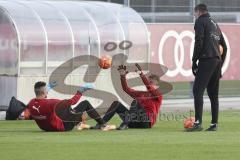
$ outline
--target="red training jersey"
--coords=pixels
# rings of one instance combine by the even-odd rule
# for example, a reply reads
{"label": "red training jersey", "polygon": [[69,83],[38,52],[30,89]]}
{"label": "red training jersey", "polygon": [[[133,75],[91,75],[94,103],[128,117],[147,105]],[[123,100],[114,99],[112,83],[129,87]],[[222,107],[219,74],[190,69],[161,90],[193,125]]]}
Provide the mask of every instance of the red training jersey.
{"label": "red training jersey", "polygon": [[[34,98],[29,102],[28,107],[30,111],[30,113],[32,117],[36,122],[39,127],[40,128],[45,131],[65,131],[64,124],[63,126],[63,121],[56,115],[55,110],[55,105],[62,101],[58,99],[38,99]],[[77,103],[82,95],[80,92],[77,92],[72,98],[68,100],[69,104],[69,105],[73,105]]]}
{"label": "red training jersey", "polygon": [[149,81],[144,74],[140,74],[140,76],[147,89],[147,91],[137,91],[133,89],[128,87],[125,75],[121,76],[121,82],[123,90],[133,98],[140,104],[143,106],[150,120],[152,127],[156,122],[160,107],[162,103],[162,94],[156,89],[154,87]]}

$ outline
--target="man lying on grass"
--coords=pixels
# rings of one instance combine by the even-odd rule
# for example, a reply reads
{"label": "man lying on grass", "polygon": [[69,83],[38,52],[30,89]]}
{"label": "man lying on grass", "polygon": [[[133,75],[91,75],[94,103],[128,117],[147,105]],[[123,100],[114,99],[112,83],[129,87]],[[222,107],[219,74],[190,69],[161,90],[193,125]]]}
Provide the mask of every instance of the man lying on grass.
{"label": "man lying on grass", "polygon": [[[87,100],[83,101],[76,106],[73,110],[70,105],[75,105],[80,99],[83,93],[87,90],[91,89],[91,87],[80,87],[76,94],[72,98],[67,100],[51,99],[47,99],[48,91],[47,87],[45,82],[36,82],[34,88],[34,92],[35,90],[36,97],[29,102],[28,107],[30,111],[32,117],[36,122],[40,129],[47,131],[69,131],[73,129],[77,124],[80,124],[83,112],[85,112],[99,124],[101,129],[105,131],[117,128],[115,126],[107,125],[96,111]],[[78,128],[80,130],[89,126],[79,125]]]}
{"label": "man lying on grass", "polygon": [[[104,122],[108,122],[116,113],[119,115],[123,122],[121,124],[117,129],[119,130],[123,130],[129,128],[151,128],[156,122],[156,121],[162,101],[162,95],[160,91],[156,89],[160,81],[158,76],[154,75],[151,75],[147,78],[143,73],[141,68],[137,63],[136,66],[138,70],[137,71],[141,78],[147,89],[147,91],[138,91],[128,87],[126,79],[126,74],[127,76],[128,72],[126,69],[126,66],[120,65],[122,66],[119,66],[118,70],[120,74],[122,87],[124,91],[134,99],[131,104],[130,109],[130,110],[125,106],[118,101],[114,101],[106,113],[103,118]],[[99,129],[101,125],[102,124],[98,124],[93,128],[98,129]]]}

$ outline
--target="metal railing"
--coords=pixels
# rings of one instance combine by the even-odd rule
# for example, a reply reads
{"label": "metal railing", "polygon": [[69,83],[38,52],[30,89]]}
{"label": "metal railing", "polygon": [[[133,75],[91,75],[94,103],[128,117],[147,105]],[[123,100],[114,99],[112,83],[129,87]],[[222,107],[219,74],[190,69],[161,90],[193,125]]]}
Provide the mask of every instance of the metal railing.
{"label": "metal railing", "polygon": [[195,5],[199,3],[203,3],[207,4],[210,12],[213,17],[217,22],[226,23],[240,23],[240,0],[227,0],[229,1],[223,0],[183,0],[179,1],[175,0],[123,0],[99,0],[101,1],[117,3],[130,7],[136,10],[143,18],[147,23],[193,23],[194,21],[193,12]]}

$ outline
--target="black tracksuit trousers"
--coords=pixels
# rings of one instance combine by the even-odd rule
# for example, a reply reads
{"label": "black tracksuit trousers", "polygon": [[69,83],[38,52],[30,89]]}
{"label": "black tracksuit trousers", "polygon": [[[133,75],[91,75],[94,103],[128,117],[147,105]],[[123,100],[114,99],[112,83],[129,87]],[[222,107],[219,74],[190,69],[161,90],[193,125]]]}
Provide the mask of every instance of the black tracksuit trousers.
{"label": "black tracksuit trousers", "polygon": [[[66,131],[72,130],[76,124],[77,122],[78,124],[81,120],[83,112],[87,111],[88,116],[95,120],[98,124],[103,124],[105,123],[94,107],[89,103],[90,102],[86,100],[84,101],[83,101],[77,105],[74,109],[70,109],[69,111],[71,116],[71,113],[73,118],[74,117],[76,120],[76,122],[63,122],[64,126]],[[77,114],[73,114],[71,112],[72,111]]]}
{"label": "black tracksuit trousers", "polygon": [[111,105],[106,113],[103,118],[104,121],[107,122],[116,114],[118,114],[124,124],[128,125],[129,128],[151,128],[151,123],[149,118],[146,112],[142,106],[135,100],[134,99],[131,105],[130,110],[125,107],[124,105],[117,101],[114,101]]}
{"label": "black tracksuit trousers", "polygon": [[211,102],[211,107],[212,119],[211,123],[213,124],[218,123],[219,102],[218,98],[219,86],[219,80],[221,76],[221,72],[222,62],[219,58],[215,57],[217,58],[208,58],[200,59],[198,64],[198,68],[195,79],[193,87],[194,102],[195,108],[195,120],[197,121],[198,119],[199,123],[202,123],[203,103],[203,97],[205,89],[207,88],[207,92]]}

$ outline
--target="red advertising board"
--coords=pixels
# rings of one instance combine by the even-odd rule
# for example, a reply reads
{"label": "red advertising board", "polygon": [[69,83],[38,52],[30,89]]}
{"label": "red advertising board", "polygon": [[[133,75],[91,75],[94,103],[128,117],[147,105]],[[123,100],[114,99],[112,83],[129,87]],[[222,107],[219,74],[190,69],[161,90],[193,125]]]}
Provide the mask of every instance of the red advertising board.
{"label": "red advertising board", "polygon": [[[170,81],[189,81],[194,79],[191,70],[191,61],[194,45],[194,35],[193,24],[148,24],[148,29],[150,33],[151,45],[151,62],[163,64],[163,65],[167,66],[169,70],[163,78],[164,79]],[[239,55],[240,47],[239,43],[240,33],[240,25],[236,24],[219,24],[224,36],[227,43],[228,49],[227,57],[224,65],[222,69],[223,75],[223,80],[240,80],[240,76],[238,66],[238,62],[240,59],[240,53]]]}

